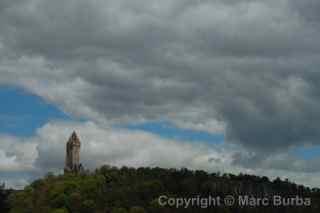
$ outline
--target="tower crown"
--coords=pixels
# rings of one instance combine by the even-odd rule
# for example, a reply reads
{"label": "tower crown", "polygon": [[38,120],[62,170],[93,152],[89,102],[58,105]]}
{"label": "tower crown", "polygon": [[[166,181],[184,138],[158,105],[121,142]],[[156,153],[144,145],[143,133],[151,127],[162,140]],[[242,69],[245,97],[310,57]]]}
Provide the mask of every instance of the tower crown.
{"label": "tower crown", "polygon": [[73,131],[73,132],[69,139],[67,143],[71,145],[76,145],[80,146],[81,144],[81,143],[75,131]]}

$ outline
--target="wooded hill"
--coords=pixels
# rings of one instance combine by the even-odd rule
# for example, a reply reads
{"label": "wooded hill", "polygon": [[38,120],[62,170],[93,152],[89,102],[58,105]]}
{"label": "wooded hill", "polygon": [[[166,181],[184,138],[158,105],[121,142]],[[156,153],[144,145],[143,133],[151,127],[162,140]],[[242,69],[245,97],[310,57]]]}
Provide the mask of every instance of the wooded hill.
{"label": "wooded hill", "polygon": [[[234,212],[238,213],[273,212],[307,213],[320,212],[320,189],[313,189],[292,183],[288,180],[281,180],[278,178],[272,181],[265,177],[241,174],[237,175],[213,173],[209,174],[203,171],[193,171],[185,169],[139,168],[137,169],[124,167],[120,168],[104,166],[91,173],[79,175],[62,175],[56,176],[49,174],[42,179],[36,180],[22,191],[8,193],[8,192],[0,188],[0,212],[23,213],[133,213],[140,213],[147,212],[153,213],[204,212],[225,213]],[[220,196],[223,198],[228,195],[238,196],[241,195],[247,195],[255,197],[270,197],[274,195],[279,195],[285,197],[298,197],[311,198],[311,206],[303,207],[299,206],[291,207],[258,206],[256,207],[240,207],[236,205],[229,207],[224,206],[203,208],[199,206],[195,206],[187,208],[179,208],[168,206],[161,206],[159,203],[159,195],[176,198],[180,197],[185,198],[192,198],[198,196],[205,199],[209,196]],[[12,208],[7,210],[8,205]]]}

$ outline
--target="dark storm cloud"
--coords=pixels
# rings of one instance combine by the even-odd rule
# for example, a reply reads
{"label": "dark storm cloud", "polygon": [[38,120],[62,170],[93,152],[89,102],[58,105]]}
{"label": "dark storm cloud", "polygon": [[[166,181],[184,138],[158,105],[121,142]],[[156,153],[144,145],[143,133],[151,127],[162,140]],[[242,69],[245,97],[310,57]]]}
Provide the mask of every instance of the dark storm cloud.
{"label": "dark storm cloud", "polygon": [[[240,144],[247,149],[260,153],[282,151],[294,146],[319,143],[320,109],[318,59],[320,55],[319,37],[318,18],[316,1],[141,1],[135,2],[129,1],[46,1],[34,0],[9,6],[9,1],[5,4],[0,13],[0,43],[7,54],[0,59],[3,82],[18,82],[30,90],[61,106],[66,111],[93,119],[115,120],[128,119],[168,119],[178,123],[208,123],[217,119],[226,124],[226,141]],[[19,59],[20,63],[13,63]]]}
{"label": "dark storm cloud", "polygon": [[303,18],[308,22],[315,25],[312,26],[316,26],[319,27],[320,16],[319,12],[320,8],[320,2],[316,0],[305,0],[307,1],[291,0],[293,1],[289,1],[292,6],[293,9],[300,14],[302,18]]}
{"label": "dark storm cloud", "polygon": [[253,169],[276,170],[289,171],[299,173],[315,173],[319,172],[320,168],[319,163],[319,158],[316,158],[307,160],[291,155],[288,153],[272,154],[274,155],[269,156],[265,154],[260,155],[252,154],[247,154],[238,152],[233,155],[233,165],[241,166],[248,169]]}

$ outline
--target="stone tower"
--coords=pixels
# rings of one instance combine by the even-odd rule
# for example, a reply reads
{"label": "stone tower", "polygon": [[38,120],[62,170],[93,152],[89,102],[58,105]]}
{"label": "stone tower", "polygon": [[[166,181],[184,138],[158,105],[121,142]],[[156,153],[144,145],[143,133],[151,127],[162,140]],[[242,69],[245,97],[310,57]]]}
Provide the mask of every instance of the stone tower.
{"label": "stone tower", "polygon": [[76,133],[74,132],[73,132],[68,141],[66,145],[66,152],[65,165],[64,172],[67,173],[77,173],[81,172],[82,168],[82,166],[80,163],[80,149],[81,143]]}

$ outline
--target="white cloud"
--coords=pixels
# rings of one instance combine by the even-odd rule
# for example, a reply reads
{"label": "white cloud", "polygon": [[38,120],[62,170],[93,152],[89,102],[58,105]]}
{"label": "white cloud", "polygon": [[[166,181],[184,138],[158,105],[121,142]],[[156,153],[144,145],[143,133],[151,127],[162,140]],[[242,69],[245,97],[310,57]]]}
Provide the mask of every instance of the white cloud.
{"label": "white cloud", "polygon": [[10,136],[0,135],[0,142],[1,140],[0,149],[0,170],[3,171],[28,171],[33,170],[33,165],[34,161],[37,157],[36,146],[38,145],[33,141],[25,141],[19,138],[14,137]]}
{"label": "white cloud", "polygon": [[[37,139],[39,143],[38,147],[39,157],[35,163],[44,170],[47,167],[51,169],[62,169],[65,153],[65,143],[68,138],[70,133],[75,129],[79,134],[82,141],[82,148],[81,157],[84,165],[92,169],[105,164],[110,164],[120,166],[147,166],[182,167],[197,168],[204,165],[209,169],[215,165],[209,163],[209,159],[213,157],[218,158],[224,158],[227,156],[222,155],[212,147],[199,143],[189,143],[161,138],[155,135],[141,131],[133,131],[122,129],[107,127],[102,127],[92,122],[80,123],[81,124],[71,123],[61,123],[50,123],[41,128],[38,132]],[[52,159],[53,157],[57,160]]]}
{"label": "white cloud", "polygon": [[15,177],[14,178],[10,177],[10,178],[3,180],[1,180],[5,182],[5,187],[9,189],[22,189],[27,185],[30,183],[29,180],[23,178]]}
{"label": "white cloud", "polygon": [[[58,173],[63,173],[65,154],[65,144],[71,133],[74,129],[78,133],[82,143],[81,152],[81,161],[85,167],[92,170],[106,164],[117,166],[128,166],[133,167],[148,166],[153,167],[157,166],[167,168],[180,168],[184,167],[192,169],[202,169],[209,172],[246,173],[260,175],[264,175],[274,178],[278,176],[311,186],[318,186],[317,184],[320,179],[315,177],[316,172],[304,171],[305,162],[283,154],[276,154],[273,158],[269,158],[259,164],[261,167],[248,166],[243,167],[241,163],[234,163],[236,154],[240,152],[244,156],[248,155],[245,150],[237,146],[217,145],[210,145],[200,142],[194,143],[165,139],[155,135],[141,131],[132,131],[123,129],[113,128],[109,126],[100,126],[92,122],[77,123],[75,122],[50,122],[38,129],[36,135],[23,142],[17,138],[4,136],[6,142],[2,144],[0,154],[0,171],[4,172],[16,172],[17,174],[25,172],[33,172],[34,177],[38,177],[50,171]],[[8,185],[16,185],[23,180],[28,181],[33,177],[19,179],[17,175],[11,180],[4,177],[2,179],[9,181]],[[299,164],[294,167],[288,166],[289,162]],[[298,165],[302,165],[301,169]]]}

